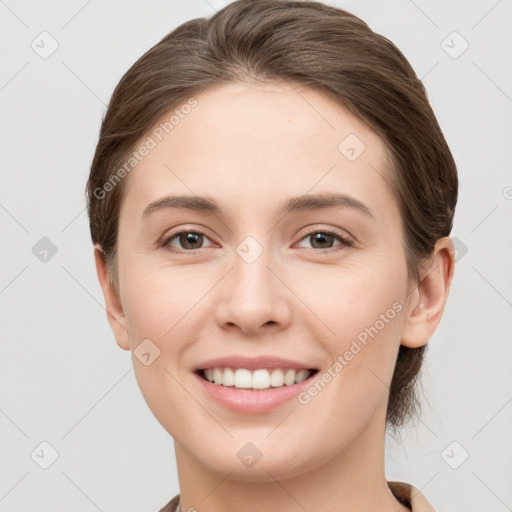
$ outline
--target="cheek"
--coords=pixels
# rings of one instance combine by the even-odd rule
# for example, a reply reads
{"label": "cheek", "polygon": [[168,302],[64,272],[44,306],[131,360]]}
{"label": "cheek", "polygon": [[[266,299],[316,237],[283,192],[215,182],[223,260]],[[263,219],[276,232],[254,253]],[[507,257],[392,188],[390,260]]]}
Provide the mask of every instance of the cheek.
{"label": "cheek", "polygon": [[332,363],[339,362],[336,373],[345,376],[339,381],[349,381],[356,394],[360,394],[367,385],[372,386],[372,381],[378,382],[377,377],[390,384],[400,342],[400,334],[402,327],[406,284],[405,265],[398,260],[395,264],[356,265],[331,271],[330,275],[316,276],[313,287],[313,281],[309,280],[309,286],[305,285],[296,293],[303,296],[305,302],[314,315],[308,312],[307,316],[320,328],[316,332],[319,340]]}
{"label": "cheek", "polygon": [[[182,359],[181,355],[188,345],[198,335],[194,331],[196,322],[192,322],[193,306],[204,293],[191,285],[190,281],[179,271],[152,268],[150,263],[141,258],[139,262],[130,266],[126,263],[123,285],[123,306],[129,328],[134,371],[138,385],[149,408],[164,427],[176,426],[176,416],[185,417],[195,411],[193,402],[182,386],[183,378]],[[149,353],[151,361],[144,363],[143,353]],[[176,433],[169,431],[172,436]],[[152,344],[147,343],[148,338]]]}
{"label": "cheek", "polygon": [[[311,416],[335,426],[335,430],[345,431],[347,439],[356,434],[378,409],[384,412],[399,346],[402,321],[404,281],[399,280],[392,267],[366,266],[337,269],[336,275],[316,277],[315,293],[306,294],[307,287],[301,289],[313,314],[308,311],[306,324],[312,332],[313,325],[322,327],[315,331],[319,345],[327,355],[326,366],[318,376],[325,384],[320,383],[311,391],[309,408]],[[325,407],[326,403],[336,404],[332,410]],[[388,268],[385,273],[379,268]],[[304,403],[310,399],[305,396]]]}
{"label": "cheek", "polygon": [[[399,306],[392,307],[396,303],[402,303],[405,287],[405,275],[400,278],[400,273],[394,272],[392,267],[380,265],[369,266],[357,265],[345,266],[347,267],[333,268],[324,273],[316,272],[314,278],[304,275],[302,279],[296,279],[294,289],[311,311],[321,320],[328,334],[327,338],[345,340],[349,337],[356,337],[364,328],[375,324],[380,318],[382,314],[386,316],[385,320],[394,320]],[[386,322],[386,326],[396,322]],[[386,312],[391,309],[387,317]]]}
{"label": "cheek", "polygon": [[187,346],[190,341],[196,339],[200,323],[193,320],[201,311],[201,301],[213,286],[218,277],[205,269],[201,270],[193,265],[183,266],[170,266],[165,260],[158,262],[150,255],[137,255],[125,259],[121,268],[123,283],[123,306],[130,332],[132,347],[136,348],[141,341],[148,338],[154,342],[162,352],[177,354]]}

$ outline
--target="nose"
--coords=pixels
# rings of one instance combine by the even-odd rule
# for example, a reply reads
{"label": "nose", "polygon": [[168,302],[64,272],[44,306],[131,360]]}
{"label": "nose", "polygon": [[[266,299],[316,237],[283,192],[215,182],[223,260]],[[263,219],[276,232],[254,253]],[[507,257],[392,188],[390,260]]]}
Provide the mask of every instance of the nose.
{"label": "nose", "polygon": [[287,280],[284,270],[280,269],[278,263],[270,257],[270,251],[263,251],[254,261],[244,258],[243,253],[236,253],[233,258],[233,267],[218,285],[217,304],[215,315],[218,323],[223,329],[239,329],[246,334],[255,334],[259,331],[267,332],[280,330],[286,327],[291,319],[292,306],[291,302],[293,295],[285,284]]}

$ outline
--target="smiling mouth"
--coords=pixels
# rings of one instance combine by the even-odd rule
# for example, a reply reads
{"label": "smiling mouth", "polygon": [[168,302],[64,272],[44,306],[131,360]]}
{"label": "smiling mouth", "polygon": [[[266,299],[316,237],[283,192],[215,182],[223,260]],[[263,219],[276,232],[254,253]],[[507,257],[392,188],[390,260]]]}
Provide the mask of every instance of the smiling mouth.
{"label": "smiling mouth", "polygon": [[237,389],[251,391],[262,391],[287,387],[294,385],[309,379],[317,373],[319,369],[307,369],[279,368],[250,370],[245,368],[215,367],[214,368],[200,369],[195,372],[203,379],[215,385]]}

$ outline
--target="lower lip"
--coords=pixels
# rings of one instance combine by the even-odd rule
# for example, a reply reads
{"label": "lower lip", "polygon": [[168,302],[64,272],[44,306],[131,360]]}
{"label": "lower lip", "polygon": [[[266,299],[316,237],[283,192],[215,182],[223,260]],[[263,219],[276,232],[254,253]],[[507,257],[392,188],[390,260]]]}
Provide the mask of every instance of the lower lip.
{"label": "lower lip", "polygon": [[194,372],[194,376],[205,391],[215,400],[225,407],[231,410],[244,413],[257,413],[269,411],[277,407],[287,401],[292,399],[311,384],[317,372],[313,374],[307,379],[301,382],[276,388],[267,388],[262,390],[242,389],[215,384],[208,381],[201,377],[198,373]]}

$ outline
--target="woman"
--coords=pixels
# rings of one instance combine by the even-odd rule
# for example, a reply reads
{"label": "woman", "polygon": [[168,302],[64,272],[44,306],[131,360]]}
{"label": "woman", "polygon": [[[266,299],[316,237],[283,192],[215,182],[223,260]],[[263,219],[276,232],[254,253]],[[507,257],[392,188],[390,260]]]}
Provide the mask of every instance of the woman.
{"label": "woman", "polygon": [[440,322],[454,272],[454,247],[450,237],[458,188],[456,165],[428,101],[424,87],[401,52],[391,42],[346,11],[315,2],[242,0],[231,3],[209,19],[192,19],[167,35],[132,66],[117,85],[104,118],[88,184],[88,211],[98,277],[104,294],[108,319],[120,348],[132,351],[135,374],[144,397],[154,415],[174,439],[180,491],[161,511],[294,511],[377,510],[384,512],[433,510],[426,498],[410,484],[386,481],[384,466],[385,429],[397,430],[418,412],[415,388],[427,344]]}

